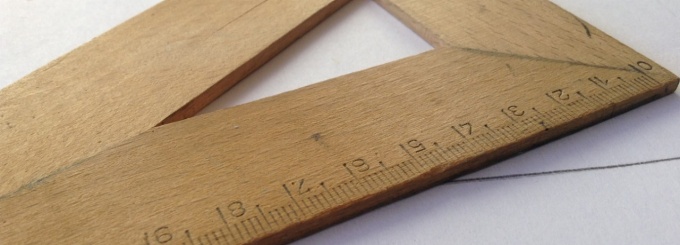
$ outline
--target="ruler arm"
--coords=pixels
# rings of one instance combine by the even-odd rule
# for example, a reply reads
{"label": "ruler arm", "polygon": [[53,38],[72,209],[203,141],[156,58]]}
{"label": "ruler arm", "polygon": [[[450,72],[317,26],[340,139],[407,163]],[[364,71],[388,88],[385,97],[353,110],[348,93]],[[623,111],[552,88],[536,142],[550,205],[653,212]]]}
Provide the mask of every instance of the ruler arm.
{"label": "ruler arm", "polygon": [[489,164],[495,161],[622,112],[639,104],[672,92],[678,86],[678,78],[668,73],[657,73],[658,68],[643,60],[620,68],[597,67],[508,56],[490,55],[472,51],[444,48],[255,102],[155,128],[118,146],[69,167],[17,192],[0,197],[0,209],[4,212],[0,226],[0,237],[11,243],[52,242],[96,243],[101,242],[152,244],[167,242],[178,244],[267,242],[289,241],[436,183]]}
{"label": "ruler arm", "polygon": [[274,1],[170,0],[163,2],[39,69],[0,91],[0,167],[0,195],[8,193],[22,186],[38,180],[58,170],[159,125],[191,117],[229,88],[263,64],[303,34],[343,5],[348,0]]}

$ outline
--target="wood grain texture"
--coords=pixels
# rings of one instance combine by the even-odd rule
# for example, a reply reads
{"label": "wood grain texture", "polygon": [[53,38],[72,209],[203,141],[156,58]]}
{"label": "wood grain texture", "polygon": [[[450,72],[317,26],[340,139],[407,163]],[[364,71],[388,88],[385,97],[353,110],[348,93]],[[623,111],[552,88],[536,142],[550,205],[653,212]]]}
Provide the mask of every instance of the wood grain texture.
{"label": "wood grain texture", "polygon": [[531,57],[541,59],[559,60],[593,65],[618,67],[625,66],[630,62],[630,57],[640,56],[636,52],[601,31],[549,1],[523,0],[459,0],[453,1],[431,0],[375,0],[434,45],[438,47],[453,47]]}
{"label": "wood grain texture", "polygon": [[319,22],[344,4],[348,0],[282,1],[250,0],[231,1],[212,0],[167,0],[58,59],[0,91],[0,170],[0,195],[8,193],[60,169],[158,125],[190,117]]}
{"label": "wood grain texture", "polygon": [[[118,146],[83,161],[17,193],[0,198],[0,208],[4,213],[0,222],[0,238],[11,243],[93,243],[156,244],[172,236],[171,244],[212,243],[227,244],[288,241],[377,205],[536,144],[610,116],[648,99],[668,93],[677,85],[677,78],[668,73],[654,73],[653,78],[664,83],[645,82],[638,84],[611,81],[609,91],[590,82],[588,78],[595,76],[608,79],[619,76],[629,82],[644,76],[636,70],[596,68],[587,66],[504,57],[451,49],[440,49],[431,52],[252,103],[155,128]],[[575,104],[569,107],[560,106],[545,95],[560,88],[573,97],[564,101]],[[471,123],[473,129],[467,133],[463,123]],[[460,127],[461,138],[451,127]],[[503,115],[501,108],[516,115]],[[456,150],[436,151],[449,146]],[[530,107],[548,115],[535,112]]]}
{"label": "wood grain texture", "polygon": [[[278,243],[289,241],[446,179],[487,165],[517,152],[613,116],[648,101],[673,92],[678,87],[678,77],[590,26],[587,35],[583,26],[566,21],[568,14],[551,4],[530,4],[526,1],[485,1],[487,10],[511,9],[499,12],[509,22],[529,29],[519,32],[505,32],[509,27],[494,27],[490,19],[477,23],[481,38],[458,45],[448,45],[459,39],[444,38],[459,34],[451,22],[439,28],[429,20],[446,21],[452,13],[433,9],[475,9],[476,1],[394,1],[383,3],[399,10],[398,16],[415,27],[429,26],[426,31],[444,44],[429,52],[244,105],[154,128],[100,153],[54,172],[37,182],[0,197],[0,240],[9,244],[53,243],[84,244],[209,244]],[[535,12],[545,17],[530,18]],[[539,34],[547,39],[530,39]],[[511,40],[528,40],[520,43]]]}

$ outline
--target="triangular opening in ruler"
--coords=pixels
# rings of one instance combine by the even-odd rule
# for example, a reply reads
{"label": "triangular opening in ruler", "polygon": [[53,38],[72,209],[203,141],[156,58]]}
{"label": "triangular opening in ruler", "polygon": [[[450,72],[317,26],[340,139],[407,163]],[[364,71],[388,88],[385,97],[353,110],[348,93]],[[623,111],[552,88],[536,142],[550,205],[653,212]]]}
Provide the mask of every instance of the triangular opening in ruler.
{"label": "triangular opening in ruler", "polygon": [[428,43],[373,1],[362,0],[351,2],[308,33],[262,67],[246,78],[207,107],[200,113],[205,113],[267,97],[308,85],[410,56],[433,49]]}

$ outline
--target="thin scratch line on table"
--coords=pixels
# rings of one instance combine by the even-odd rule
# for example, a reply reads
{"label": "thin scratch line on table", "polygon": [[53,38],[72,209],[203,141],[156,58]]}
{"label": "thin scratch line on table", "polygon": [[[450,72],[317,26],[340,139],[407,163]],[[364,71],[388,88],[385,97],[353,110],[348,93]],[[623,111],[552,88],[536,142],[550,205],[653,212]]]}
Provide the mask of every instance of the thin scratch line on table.
{"label": "thin scratch line on table", "polygon": [[453,184],[460,183],[493,181],[513,179],[532,177],[551,175],[565,174],[582,172],[607,170],[625,168],[646,165],[662,163],[675,161],[680,160],[680,157],[674,157],[672,158],[660,159],[633,163],[614,165],[603,166],[583,168],[570,169],[550,171],[529,173],[506,175],[486,177],[477,178],[461,179],[457,179],[447,182]]}

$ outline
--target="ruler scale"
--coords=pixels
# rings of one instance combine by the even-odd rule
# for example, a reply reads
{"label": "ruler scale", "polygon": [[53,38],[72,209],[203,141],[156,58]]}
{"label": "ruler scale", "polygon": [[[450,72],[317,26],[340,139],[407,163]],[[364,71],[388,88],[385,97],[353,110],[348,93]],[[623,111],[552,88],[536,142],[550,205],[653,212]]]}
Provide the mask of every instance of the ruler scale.
{"label": "ruler scale", "polygon": [[441,4],[440,10],[479,8],[477,1],[383,1],[390,9],[438,46],[436,50],[244,105],[154,128],[94,156],[77,162],[14,192],[0,197],[0,238],[11,243],[227,244],[286,242],[450,178],[474,170],[521,151],[605,119],[672,92],[678,87],[678,77],[548,2],[533,6],[527,1],[484,1],[488,12],[501,11],[522,19],[522,14],[545,13],[556,21],[527,27],[535,33],[552,33],[545,43],[513,44],[513,38],[526,40],[527,30],[513,36],[500,30],[479,36],[504,36],[506,41],[450,38],[458,31],[449,29],[450,15],[423,14],[423,9],[432,10],[430,4]]}

